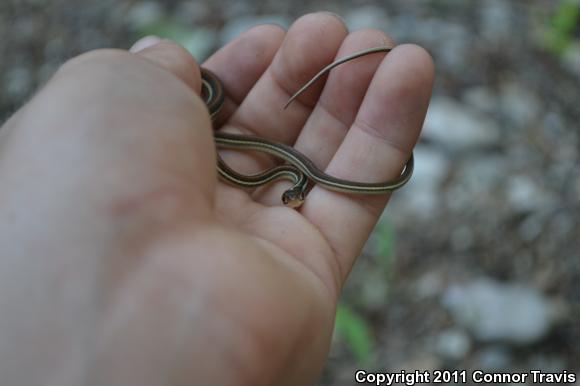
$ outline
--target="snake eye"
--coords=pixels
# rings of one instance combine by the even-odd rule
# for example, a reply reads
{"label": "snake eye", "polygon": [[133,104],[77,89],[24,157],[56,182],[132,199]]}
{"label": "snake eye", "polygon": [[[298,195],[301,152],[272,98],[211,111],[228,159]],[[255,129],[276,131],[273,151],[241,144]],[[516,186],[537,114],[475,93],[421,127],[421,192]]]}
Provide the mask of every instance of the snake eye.
{"label": "snake eye", "polygon": [[284,192],[282,196],[282,201],[285,206],[292,208],[299,208],[303,204],[305,197],[304,191],[297,189],[291,189]]}

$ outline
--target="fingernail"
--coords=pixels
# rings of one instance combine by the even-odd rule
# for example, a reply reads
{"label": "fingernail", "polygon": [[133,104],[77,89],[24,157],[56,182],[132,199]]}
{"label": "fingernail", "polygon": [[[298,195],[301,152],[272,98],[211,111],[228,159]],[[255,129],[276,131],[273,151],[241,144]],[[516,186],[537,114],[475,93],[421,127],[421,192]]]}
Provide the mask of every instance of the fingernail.
{"label": "fingernail", "polygon": [[162,41],[164,39],[160,39],[162,38],[155,36],[151,35],[149,36],[143,37],[133,44],[129,51],[133,53],[136,53],[152,46]]}

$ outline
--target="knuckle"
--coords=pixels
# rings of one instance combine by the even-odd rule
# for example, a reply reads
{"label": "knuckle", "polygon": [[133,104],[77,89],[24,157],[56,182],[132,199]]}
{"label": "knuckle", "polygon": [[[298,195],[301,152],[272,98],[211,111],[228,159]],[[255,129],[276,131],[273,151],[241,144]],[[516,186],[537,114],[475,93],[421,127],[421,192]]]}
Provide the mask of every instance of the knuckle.
{"label": "knuckle", "polygon": [[197,91],[200,87],[199,80],[199,70],[197,62],[190,52],[180,45],[171,41],[164,40],[151,47],[139,52],[141,56],[147,59],[151,62],[175,75],[191,88]]}
{"label": "knuckle", "polygon": [[156,45],[149,49],[154,50],[156,55],[163,58],[166,64],[186,68],[197,67],[197,63],[189,51],[182,46],[172,41],[165,40],[160,42]]}
{"label": "knuckle", "polygon": [[125,51],[118,49],[97,49],[84,53],[66,61],[65,63],[61,65],[57,72],[57,75],[62,75],[71,72],[81,71],[85,69],[92,68],[95,66],[102,66],[103,64],[116,63],[130,60],[131,54]]}

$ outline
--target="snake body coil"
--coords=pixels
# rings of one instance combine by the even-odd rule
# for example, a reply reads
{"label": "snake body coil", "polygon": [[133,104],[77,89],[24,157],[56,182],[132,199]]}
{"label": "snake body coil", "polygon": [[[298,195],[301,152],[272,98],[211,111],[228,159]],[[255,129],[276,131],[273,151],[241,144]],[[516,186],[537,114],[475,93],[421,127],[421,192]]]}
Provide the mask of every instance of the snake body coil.
{"label": "snake body coil", "polygon": [[[403,171],[399,177],[392,181],[376,183],[365,183],[346,180],[334,177],[323,172],[307,157],[290,146],[261,138],[215,131],[214,137],[217,148],[257,151],[263,152],[284,160],[286,164],[272,168],[260,173],[249,175],[238,173],[227,165],[218,154],[217,166],[220,177],[235,186],[246,188],[255,188],[279,179],[287,179],[293,182],[293,186],[284,192],[282,200],[285,205],[296,208],[303,203],[311,181],[330,190],[346,193],[359,194],[384,194],[399,188],[409,181],[413,171],[414,162],[412,153]],[[202,69],[202,93],[213,121],[215,120],[224,102],[224,93],[222,83],[217,76],[207,69]],[[390,51],[391,47],[376,47],[357,52],[334,62],[325,67],[290,98],[284,109],[297,97],[311,85],[333,68],[341,64],[359,57],[373,53]]]}

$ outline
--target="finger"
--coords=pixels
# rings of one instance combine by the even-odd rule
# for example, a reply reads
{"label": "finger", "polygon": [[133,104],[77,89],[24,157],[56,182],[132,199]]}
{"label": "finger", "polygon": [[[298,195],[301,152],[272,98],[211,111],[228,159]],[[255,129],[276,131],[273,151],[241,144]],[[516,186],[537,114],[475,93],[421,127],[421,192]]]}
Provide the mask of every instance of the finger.
{"label": "finger", "polygon": [[[292,25],[272,63],[261,77],[223,130],[255,135],[284,143],[293,143],[298,135],[316,102],[324,82],[320,82],[302,96],[286,110],[282,110],[284,105],[293,93],[327,63],[331,62],[347,32],[344,23],[333,14],[323,12],[303,16]],[[235,166],[240,172],[251,173],[271,166],[271,161],[236,152],[226,154],[226,161]]]}
{"label": "finger", "polygon": [[[340,145],[353,121],[364,97],[366,91],[376,70],[384,57],[385,53],[376,53],[341,65],[331,71],[317,104],[309,117],[294,146],[299,151],[308,157],[320,168],[324,170]],[[334,60],[340,59],[360,50],[380,46],[394,46],[393,42],[381,30],[366,29],[353,32],[344,40]],[[289,187],[289,183],[279,183],[257,191],[254,196],[258,202],[268,205],[280,204],[280,198],[284,190]]]}
{"label": "finger", "polygon": [[[211,56],[202,66],[210,70],[220,78],[225,92],[225,98],[224,103],[214,123],[214,129],[222,126],[237,109],[258,80],[270,65],[284,38],[285,32],[282,28],[275,25],[260,25],[249,30]],[[228,217],[235,213],[241,213],[240,207],[248,208],[254,204],[243,190],[223,184],[217,193],[217,201],[218,213],[228,213]],[[234,167],[238,168],[234,160],[230,160],[226,152],[222,152],[222,157]]]}
{"label": "finger", "polygon": [[218,124],[227,121],[242,102],[255,84],[271,63],[284,38],[285,32],[281,27],[274,25],[261,25],[250,29],[212,55],[203,65],[214,73],[220,78],[226,95],[223,107],[220,111]]}
{"label": "finger", "polygon": [[185,48],[178,44],[169,40],[165,40],[153,36],[140,39],[130,50],[138,55],[147,59],[158,66],[168,71],[181,80],[199,95],[201,88],[201,77],[198,65],[196,61],[193,57]]}
{"label": "finger", "polygon": [[[326,170],[328,174],[350,180],[368,182],[375,182],[395,179],[401,172],[417,140],[423,123],[431,93],[434,77],[434,68],[431,57],[422,48],[412,45],[404,45],[396,48],[384,59],[372,80],[360,109],[346,137]],[[363,196],[338,193],[317,186],[311,191],[301,211],[326,237],[331,246],[337,254],[337,264],[344,280],[388,200],[388,196]]]}

